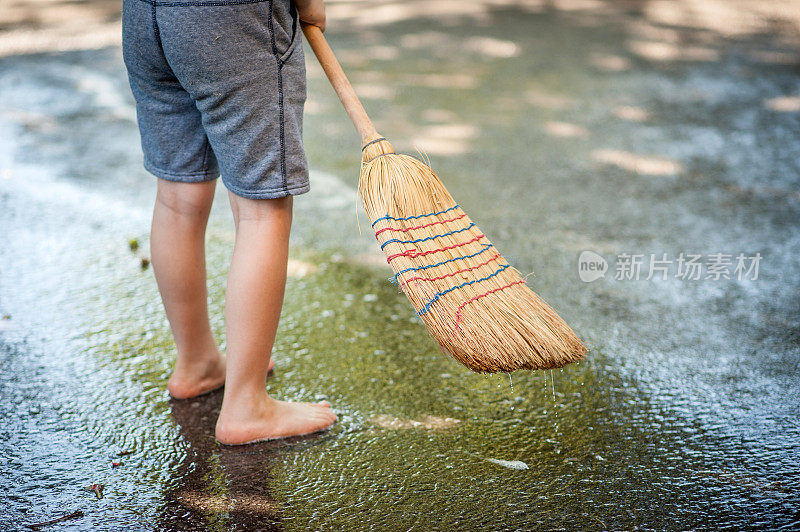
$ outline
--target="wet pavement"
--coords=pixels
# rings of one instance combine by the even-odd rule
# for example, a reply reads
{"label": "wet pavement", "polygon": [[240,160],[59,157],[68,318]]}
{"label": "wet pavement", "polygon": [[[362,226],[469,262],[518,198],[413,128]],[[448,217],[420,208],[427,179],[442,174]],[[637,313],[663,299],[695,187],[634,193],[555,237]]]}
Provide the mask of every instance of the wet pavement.
{"label": "wet pavement", "polygon": [[[796,20],[768,3],[696,2],[676,15],[661,2],[565,2],[463,2],[450,17],[414,2],[386,2],[369,9],[352,2],[332,3],[329,37],[381,132],[407,152],[420,146],[457,200],[522,272],[536,271],[528,283],[560,312],[592,349],[587,361],[560,371],[480,377],[442,356],[393,284],[361,214],[362,235],[356,224],[357,139],[309,51],[309,90],[305,134],[312,171],[312,192],[297,199],[287,297],[274,356],[279,365],[267,388],[282,399],[329,399],[341,420],[329,433],[237,448],[221,447],[212,436],[221,393],[189,401],[170,401],[165,389],[174,350],[150,268],[145,268],[153,179],[142,169],[134,111],[118,47],[103,40],[116,15],[107,2],[97,2],[98,35],[87,32],[86,42],[32,39],[30,49],[0,36],[0,489],[0,528],[14,530],[81,509],[83,516],[47,527],[54,530],[455,529],[628,529],[797,528],[800,511],[800,292],[800,67]],[[655,256],[761,254],[758,279],[678,279],[673,262],[667,279],[616,280],[622,254]],[[213,326],[224,346],[223,293],[234,230],[221,184],[209,229],[210,306]],[[594,250],[610,264],[605,277],[586,284],[578,276],[578,255]],[[523,461],[529,469],[515,469],[490,460]],[[104,484],[102,499],[85,487]]]}

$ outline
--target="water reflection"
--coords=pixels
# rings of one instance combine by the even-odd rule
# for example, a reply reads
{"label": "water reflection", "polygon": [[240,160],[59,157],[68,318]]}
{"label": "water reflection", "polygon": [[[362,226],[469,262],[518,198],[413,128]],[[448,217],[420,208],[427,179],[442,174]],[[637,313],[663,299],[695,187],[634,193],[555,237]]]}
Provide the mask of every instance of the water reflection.
{"label": "water reflection", "polygon": [[270,491],[272,471],[290,442],[267,442],[238,447],[221,446],[214,438],[214,428],[224,393],[220,390],[191,400],[170,400],[171,417],[178,429],[180,440],[177,444],[184,448],[184,453],[179,462],[170,466],[170,478],[165,487],[157,528],[164,530],[195,530],[209,528],[236,530],[255,526],[263,530],[278,530],[281,514],[280,505]]}

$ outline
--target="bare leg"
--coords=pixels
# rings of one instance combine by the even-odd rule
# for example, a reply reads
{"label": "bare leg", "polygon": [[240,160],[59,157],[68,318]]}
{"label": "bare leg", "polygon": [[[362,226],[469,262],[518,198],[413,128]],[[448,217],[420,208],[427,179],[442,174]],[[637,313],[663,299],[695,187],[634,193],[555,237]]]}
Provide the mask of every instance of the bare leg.
{"label": "bare leg", "polygon": [[151,231],[151,257],[154,271],[178,352],[175,368],[168,382],[168,390],[174,398],[188,398],[210,391],[223,385],[225,376],[225,360],[219,351],[211,331],[207,310],[206,270],[205,263],[205,231],[214,194],[216,180],[197,183],[179,183],[159,179]]}
{"label": "bare leg", "polygon": [[236,226],[236,238],[226,293],[226,321],[228,365],[224,398],[216,429],[217,439],[222,443],[233,444],[305,434],[325,429],[334,424],[336,417],[328,403],[294,403],[275,400],[268,396],[265,389],[267,373],[283,300],[288,256],[288,245],[292,213],[292,197],[267,200],[246,199],[229,193]]}

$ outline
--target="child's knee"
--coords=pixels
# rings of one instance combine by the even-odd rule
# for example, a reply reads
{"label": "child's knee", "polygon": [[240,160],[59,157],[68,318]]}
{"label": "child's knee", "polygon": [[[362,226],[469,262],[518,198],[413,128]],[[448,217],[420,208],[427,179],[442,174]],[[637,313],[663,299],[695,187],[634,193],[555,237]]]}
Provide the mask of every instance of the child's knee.
{"label": "child's knee", "polygon": [[173,182],[159,179],[156,200],[159,204],[171,211],[182,216],[207,216],[214,198],[215,181],[209,181],[198,183],[191,183]]}
{"label": "child's knee", "polygon": [[229,194],[234,218],[237,223],[244,220],[249,221],[273,221],[277,218],[291,219],[293,201],[292,196],[270,199],[254,199],[244,198],[231,193]]}

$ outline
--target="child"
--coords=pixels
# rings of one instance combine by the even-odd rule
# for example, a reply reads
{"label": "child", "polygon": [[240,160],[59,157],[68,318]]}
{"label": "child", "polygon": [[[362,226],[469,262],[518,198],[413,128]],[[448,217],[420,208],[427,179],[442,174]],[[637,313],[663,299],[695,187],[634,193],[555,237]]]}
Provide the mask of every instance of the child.
{"label": "child", "polygon": [[[284,293],[293,196],[309,191],[308,172],[301,136],[303,107],[305,99],[305,70],[299,20],[325,28],[325,9],[321,0],[249,0],[123,0],[123,54],[136,104],[145,168],[159,179],[151,232],[151,258],[158,286],[178,351],[176,366],[167,387],[174,398],[191,398],[225,385],[222,407],[216,427],[216,439],[225,444],[237,444],[310,433],[330,427],[337,419],[328,403],[294,403],[275,400],[267,395],[265,386]],[[207,307],[204,237],[216,183],[220,173],[227,190],[237,231],[226,291],[227,358],[220,353],[210,328]]]}

